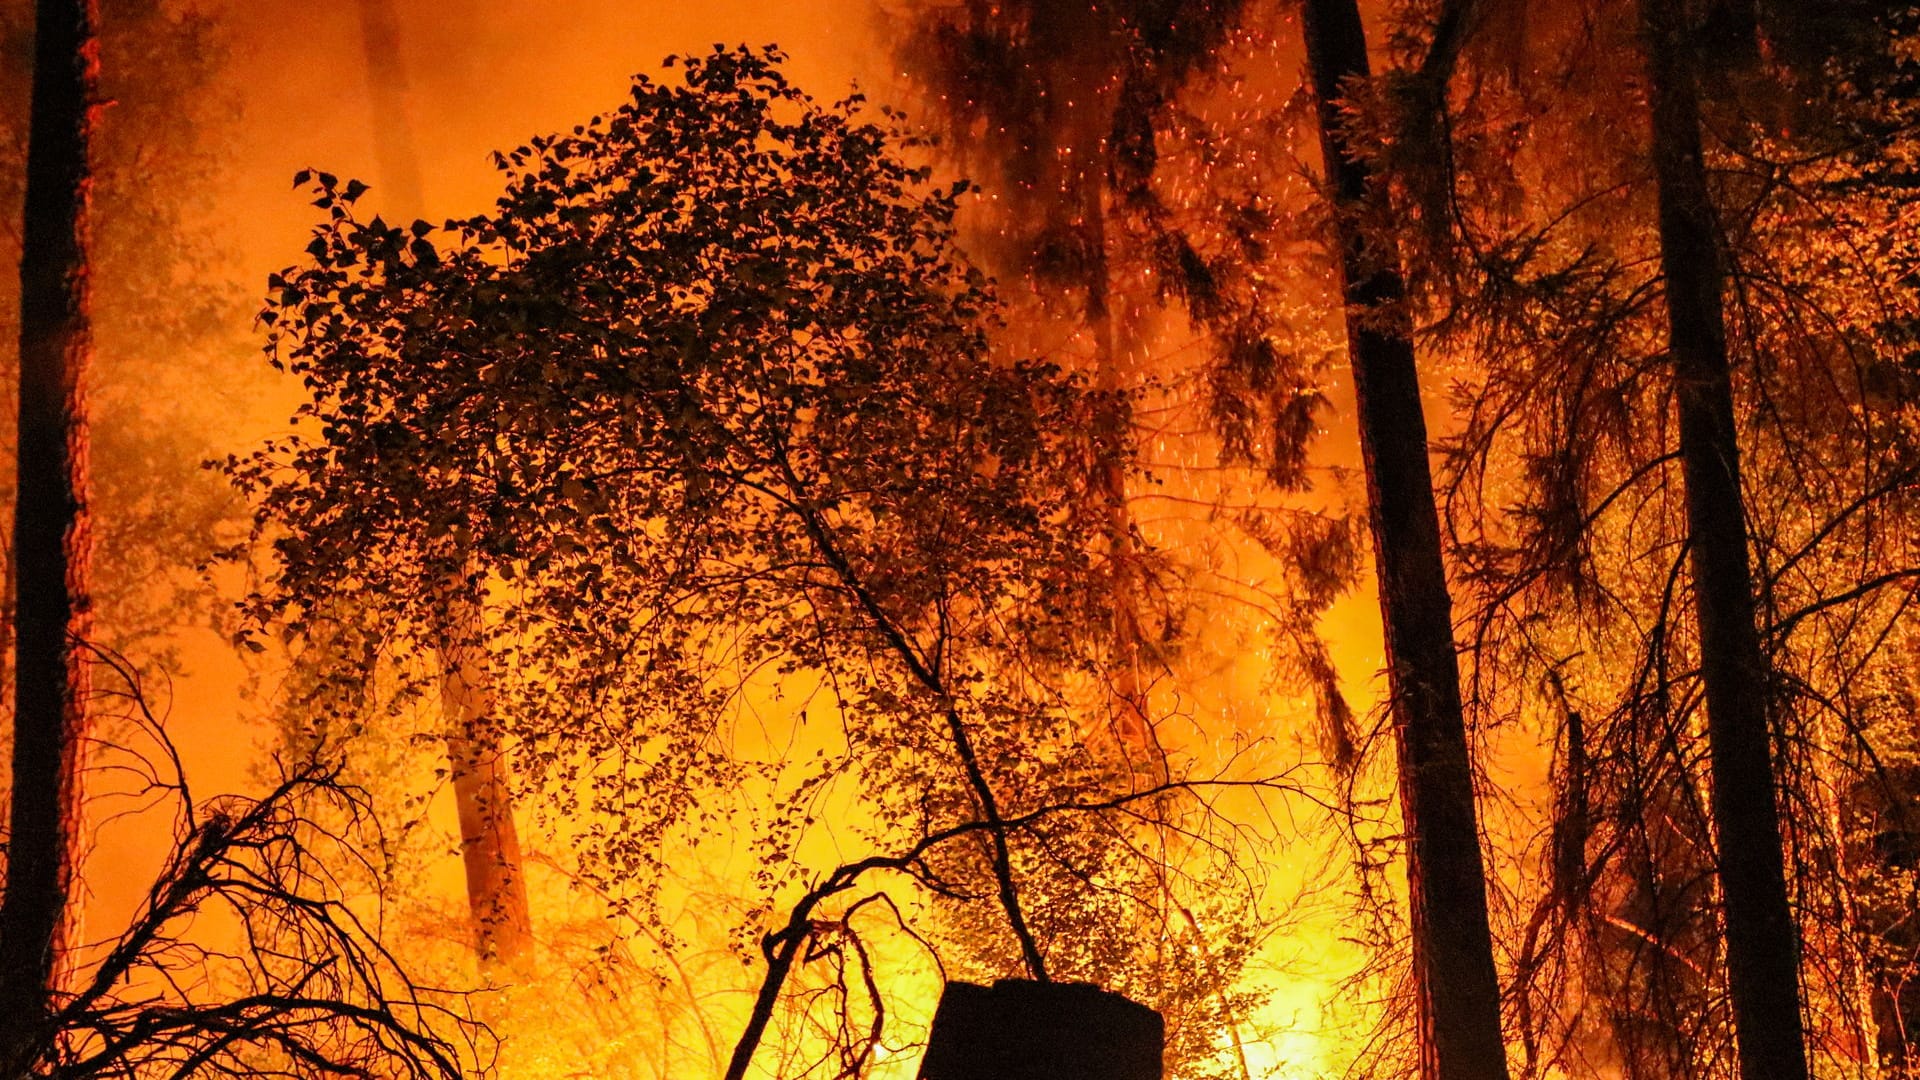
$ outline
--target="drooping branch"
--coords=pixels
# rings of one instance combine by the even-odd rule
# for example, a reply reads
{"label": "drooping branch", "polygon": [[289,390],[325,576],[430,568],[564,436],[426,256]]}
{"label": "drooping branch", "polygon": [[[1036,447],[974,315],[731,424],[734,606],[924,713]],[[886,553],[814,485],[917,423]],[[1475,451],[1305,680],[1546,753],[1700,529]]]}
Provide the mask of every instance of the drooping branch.
{"label": "drooping branch", "polygon": [[[96,960],[75,971],[75,989],[50,1016],[41,1045],[23,1071],[84,1080],[244,1072],[261,1052],[284,1056],[288,1076],[391,1075],[421,1080],[456,1080],[487,1071],[483,1047],[490,1034],[463,1009],[464,998],[418,985],[340,892],[335,875],[354,864],[376,876],[361,852],[380,843],[367,794],[341,781],[339,765],[311,762],[289,767],[264,795],[193,802],[172,743],[140,692],[137,670],[115,654],[96,652],[92,657],[124,681],[129,727],[145,744],[115,745],[121,768],[145,777],[144,788],[171,798],[174,823],[172,847],[141,904]],[[238,928],[235,945],[206,942],[193,925],[215,911],[229,915]]]}

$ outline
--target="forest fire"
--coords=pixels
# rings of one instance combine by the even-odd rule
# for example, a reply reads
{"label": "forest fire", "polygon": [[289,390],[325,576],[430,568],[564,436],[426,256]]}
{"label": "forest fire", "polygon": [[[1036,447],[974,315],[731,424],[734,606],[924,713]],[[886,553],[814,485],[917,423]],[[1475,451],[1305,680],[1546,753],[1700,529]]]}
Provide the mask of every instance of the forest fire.
{"label": "forest fire", "polygon": [[17,423],[7,447],[6,816],[0,931],[0,1077],[256,1077],[1200,1080],[1908,1077],[1916,953],[1916,510],[1920,7],[1715,0],[1192,0],[888,0],[808,5],[362,1],[310,10],[183,0],[0,0],[0,246],[21,271],[0,288]]}

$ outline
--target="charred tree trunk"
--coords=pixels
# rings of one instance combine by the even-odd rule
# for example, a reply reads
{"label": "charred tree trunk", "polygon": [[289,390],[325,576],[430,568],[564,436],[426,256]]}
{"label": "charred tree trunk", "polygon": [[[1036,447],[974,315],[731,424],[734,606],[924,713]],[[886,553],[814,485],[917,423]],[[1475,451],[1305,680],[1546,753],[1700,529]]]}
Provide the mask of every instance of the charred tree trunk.
{"label": "charred tree trunk", "polygon": [[91,140],[97,113],[97,17],[94,0],[38,0],[21,271],[22,298],[14,558],[15,710],[6,890],[0,918],[0,1076],[24,1075],[45,1046],[66,936],[82,805],[82,771],[89,732],[90,547],[87,374],[91,356],[90,267]]}
{"label": "charred tree trunk", "polygon": [[1808,1075],[1801,1019],[1797,936],[1786,889],[1769,731],[1769,671],[1757,635],[1729,363],[1723,314],[1723,274],[1704,166],[1696,90],[1681,7],[1675,0],[1640,0],[1652,122],[1652,158],[1658,184],[1659,230],[1678,417],[1711,763],[1713,819],[1718,836],[1718,867],[1725,910],[1729,986],[1742,1080],[1803,1080]]}
{"label": "charred tree trunk", "polygon": [[1370,197],[1370,171],[1346,135],[1339,105],[1346,83],[1370,75],[1364,32],[1355,0],[1307,0],[1304,7],[1308,63],[1317,98],[1324,167],[1339,210],[1337,230],[1349,342],[1384,631],[1408,862],[1409,900],[1423,1076],[1430,1080],[1504,1080],[1507,1073],[1472,776],[1421,398],[1400,269],[1393,251],[1363,234],[1351,213]]}
{"label": "charred tree trunk", "polygon": [[462,579],[452,583],[441,652],[443,720],[461,839],[461,847],[476,950],[483,964],[499,962],[513,968],[529,954],[533,934],[513,807],[510,772],[493,707],[493,694],[480,605],[469,593],[476,586]]}

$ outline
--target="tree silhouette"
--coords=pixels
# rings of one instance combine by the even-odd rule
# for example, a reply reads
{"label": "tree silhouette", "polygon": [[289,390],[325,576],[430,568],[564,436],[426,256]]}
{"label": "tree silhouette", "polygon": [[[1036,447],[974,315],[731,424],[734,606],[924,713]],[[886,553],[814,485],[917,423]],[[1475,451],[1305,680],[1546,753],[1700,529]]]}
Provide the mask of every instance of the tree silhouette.
{"label": "tree silhouette", "polygon": [[[1878,711],[1865,674],[1898,662],[1886,636],[1908,599],[1909,549],[1888,530],[1912,474],[1899,431],[1905,390],[1874,375],[1905,348],[1875,320],[1911,307],[1885,254],[1906,244],[1891,190],[1865,194],[1849,158],[1892,118],[1882,73],[1834,82],[1833,51],[1874,50],[1887,39],[1839,6],[1806,13],[1766,8],[1768,60],[1728,46],[1698,8],[1674,16],[1662,92],[1663,126],[1650,131],[1642,102],[1613,93],[1623,78],[1644,80],[1655,43],[1632,5],[1596,4],[1541,17],[1499,57],[1470,47],[1460,93],[1427,103],[1438,142],[1398,141],[1384,163],[1424,213],[1414,291],[1440,316],[1433,348],[1472,360],[1458,436],[1450,440],[1449,525],[1472,597],[1472,697],[1486,722],[1529,717],[1555,746],[1554,826],[1518,866],[1541,886],[1516,927],[1520,1037],[1528,1068],[1613,1066],[1640,1077],[1730,1073],[1736,1052],[1717,874],[1766,863],[1769,846],[1743,830],[1766,826],[1754,804],[1724,827],[1722,794],[1775,806],[1786,866],[1771,927],[1808,935],[1796,993],[1781,991],[1794,934],[1767,933],[1773,974],[1743,980],[1822,1031],[1806,1051],[1848,1068],[1870,1055],[1851,860],[1838,824],[1845,779],[1892,745],[1863,734]],[[1765,672],[1720,681],[1723,713],[1766,716],[1745,732],[1774,757],[1766,770],[1720,776],[1709,672],[1741,649],[1707,641],[1705,603],[1748,607]],[[1731,503],[1724,482],[1698,540],[1698,460],[1743,474]],[[1707,572],[1725,573],[1744,550],[1749,584],[1707,598]],[[1724,392],[1717,448],[1701,453],[1703,398]],[[1719,353],[1718,372],[1674,378],[1666,364]],[[1791,1017],[1756,1023],[1762,1040],[1788,1040]],[[1367,122],[1404,132],[1389,106]],[[1552,80],[1531,66],[1554,55]],[[1667,298],[1687,313],[1671,324]]]}
{"label": "tree silhouette", "polygon": [[[800,789],[854,774],[902,822],[948,806],[989,823],[981,852],[1028,971],[1044,976],[1045,959],[1022,916],[999,792],[1047,751],[1068,756],[1060,772],[1019,800],[1099,782],[1102,766],[1072,747],[1048,751],[1047,729],[1067,722],[1051,691],[1018,673],[1078,664],[1073,633],[1096,603],[1065,511],[1111,396],[1088,395],[1045,364],[991,360],[984,333],[993,310],[983,277],[959,261],[949,243],[955,197],[891,155],[884,130],[856,120],[853,101],[823,109],[784,82],[769,54],[725,52],[684,62],[683,86],[637,80],[631,104],[560,137],[535,139],[506,158],[509,187],[495,213],[458,222],[440,244],[425,222],[403,230],[351,214],[363,185],[316,177],[327,219],[310,248],[315,264],[284,273],[267,310],[278,356],[315,391],[304,413],[319,429],[230,466],[260,500],[262,534],[276,537],[277,579],[253,610],[300,632],[320,601],[391,613],[388,642],[430,642],[448,575],[497,580],[501,615],[489,646],[514,672],[512,727],[538,777],[586,813],[590,871],[625,889],[663,872],[647,845],[741,769],[709,737],[752,671],[825,680],[845,718],[849,753]],[[779,866],[800,823],[784,819],[764,841]]]}
{"label": "tree silhouette", "polygon": [[[101,766],[136,780],[126,794],[149,819],[165,812],[171,820],[166,857],[125,926],[65,958],[68,977],[32,1033],[20,1075],[130,1079],[154,1075],[400,1076],[416,1080],[452,1080],[489,1073],[491,1034],[473,1018],[463,996],[418,985],[382,943],[380,915],[342,893],[341,872],[357,865],[377,879],[381,870],[370,862],[385,844],[367,793],[341,780],[338,764],[308,762],[278,767],[264,794],[195,800],[177,752],[151,709],[132,665],[112,654],[89,654],[126,690],[95,706],[122,734],[104,751]],[[232,934],[209,933],[209,922],[232,925]]]}
{"label": "tree silhouette", "polygon": [[90,734],[91,664],[86,649],[91,632],[87,369],[92,358],[90,268],[91,140],[98,112],[94,5],[88,0],[39,4],[21,270],[21,378],[18,417],[18,473],[13,562],[15,700],[5,897],[0,903],[0,997],[11,1004],[0,1017],[0,1073],[23,1075],[43,1052],[61,985],[60,962],[68,946],[69,901],[75,886],[83,796],[81,785]]}
{"label": "tree silhouette", "polygon": [[1346,97],[1363,87],[1370,71],[1360,10],[1354,0],[1308,0],[1302,21],[1317,105],[1323,168],[1335,202],[1334,238],[1339,257],[1379,591],[1404,831],[1421,1071],[1430,1080],[1505,1076],[1506,1068],[1476,801],[1453,634],[1452,617],[1405,286],[1392,239],[1365,232],[1357,217],[1382,199],[1361,142],[1341,112]]}

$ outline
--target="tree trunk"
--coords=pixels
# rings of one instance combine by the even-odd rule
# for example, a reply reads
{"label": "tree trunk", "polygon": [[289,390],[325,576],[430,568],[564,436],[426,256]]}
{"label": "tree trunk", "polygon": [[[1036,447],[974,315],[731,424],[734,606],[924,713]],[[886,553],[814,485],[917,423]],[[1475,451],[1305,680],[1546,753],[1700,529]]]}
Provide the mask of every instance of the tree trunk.
{"label": "tree trunk", "polygon": [[1640,0],[1652,122],[1652,155],[1658,186],[1660,248],[1666,292],[1708,731],[1719,873],[1725,910],[1729,983],[1742,1080],[1803,1080],[1808,1075],[1801,1022],[1797,935],[1788,902],[1774,789],[1769,726],[1769,671],[1757,636],[1723,310],[1723,275],[1703,159],[1696,91],[1679,4],[1673,0]]}
{"label": "tree trunk", "polygon": [[409,83],[401,51],[398,17],[392,0],[359,0],[363,50],[368,69],[368,87],[374,114],[376,156],[385,186],[412,213],[422,212],[423,179],[414,143],[408,91]]}
{"label": "tree trunk", "polygon": [[89,735],[90,533],[86,378],[91,355],[90,268],[91,139],[97,113],[97,16],[93,0],[38,0],[21,271],[21,333],[14,557],[15,708],[9,843],[5,897],[0,914],[0,1076],[24,1075],[52,1036],[47,1022],[57,988],[59,961],[67,942],[70,893],[76,877],[83,763]]}
{"label": "tree trunk", "polygon": [[1369,76],[1364,32],[1355,0],[1307,0],[1303,9],[1308,62],[1317,97],[1324,167],[1340,213],[1337,228],[1348,334],[1380,597],[1407,852],[1410,914],[1422,1076],[1430,1080],[1504,1080],[1507,1073],[1471,770],[1424,420],[1401,274],[1394,253],[1363,234],[1351,213],[1370,197],[1370,172],[1346,137],[1338,106],[1346,82]]}
{"label": "tree trunk", "polygon": [[[527,956],[531,942],[531,920],[515,820],[510,770],[496,723],[478,582],[457,575],[448,582],[447,623],[442,632],[442,716],[461,837],[462,852],[475,947],[482,964],[501,962],[512,968]],[[374,116],[375,143],[384,182],[395,200],[410,214],[422,211],[424,202],[422,174],[408,111],[408,80],[401,50],[398,17],[392,0],[360,0],[362,39]]]}
{"label": "tree trunk", "polygon": [[480,605],[471,594],[478,586],[461,578],[450,583],[447,620],[441,648],[443,720],[461,837],[461,847],[476,950],[483,964],[503,963],[512,969],[529,955],[532,933],[507,760],[493,711],[493,695]]}

